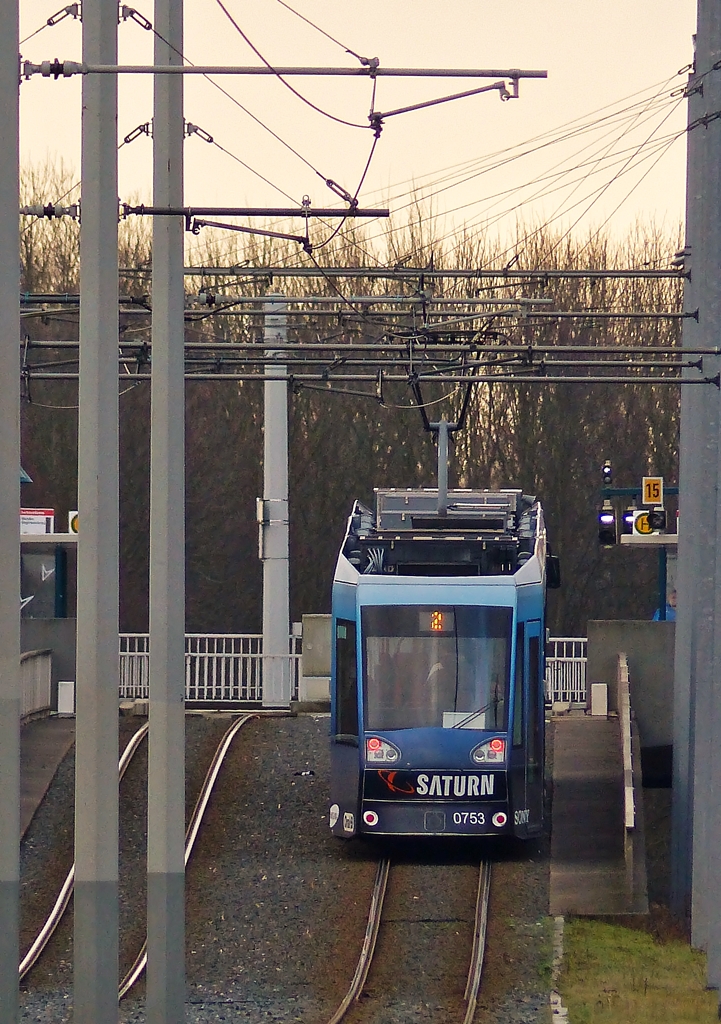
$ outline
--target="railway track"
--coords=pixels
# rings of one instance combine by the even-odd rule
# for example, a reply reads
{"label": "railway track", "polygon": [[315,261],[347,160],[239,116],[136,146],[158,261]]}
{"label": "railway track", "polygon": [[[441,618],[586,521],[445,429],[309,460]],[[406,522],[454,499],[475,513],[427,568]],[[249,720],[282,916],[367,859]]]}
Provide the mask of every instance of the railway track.
{"label": "railway track", "polygon": [[[186,831],[185,846],[185,866],[189,862],[206,810],[221,768],[235,736],[250,719],[258,717],[256,713],[248,713],[237,717],[226,731],[216,749],[206,774]],[[41,929],[19,964],[19,981],[23,980],[37,962],[51,939],[69,905],[74,889],[75,867],[74,863],[67,875],[52,909]],[[129,992],[142,975],[147,963],[147,939],[119,987],[118,997],[119,1001]],[[149,728],[146,722],[129,740],[119,761],[119,784],[146,736]]]}
{"label": "railway track", "polygon": [[[19,964],[19,980],[22,981],[39,959],[57,928],[68,906],[74,890],[75,870],[74,862],[64,881],[54,905],[45,922]],[[147,723],[134,733],[128,742],[119,760],[118,769],[119,776],[118,780],[120,784],[131,762],[147,735],[149,727]]]}
{"label": "railway track", "polygon": [[[339,1024],[357,1003],[364,989],[372,965],[382,921],[384,904],[391,868],[390,858],[382,858],[379,862],[372,893],[367,926],[358,963],[348,990],[337,1010],[327,1024]],[[472,1024],[475,1014],[483,966],[487,929],[491,874],[491,861],[482,861],[479,868],[472,946],[464,996],[465,1006],[463,1024]]]}
{"label": "railway track", "polygon": [[[254,714],[245,714],[236,719],[227,730],[217,747],[210,764],[190,819],[186,832],[184,861],[186,868],[192,853],[208,803],[224,760],[237,733],[251,719],[258,716]],[[147,937],[132,966],[121,982],[118,994],[119,1002],[127,995],[142,975],[147,964]]]}

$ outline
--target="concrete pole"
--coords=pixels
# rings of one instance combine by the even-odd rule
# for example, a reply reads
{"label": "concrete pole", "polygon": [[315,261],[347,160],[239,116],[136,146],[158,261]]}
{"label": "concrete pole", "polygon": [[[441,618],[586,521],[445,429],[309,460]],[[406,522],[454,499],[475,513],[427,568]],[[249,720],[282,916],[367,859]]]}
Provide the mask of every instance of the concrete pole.
{"label": "concrete pole", "polygon": [[446,516],[448,504],[448,448],[449,426],[447,420],[443,419],[438,423],[432,426],[437,426],[438,436],[437,467],[437,476],[438,492],[437,511],[439,516]]}
{"label": "concrete pole", "polygon": [[[714,560],[713,599],[708,602],[711,613],[709,632],[712,638],[710,653],[710,671],[704,679],[700,700],[698,685],[696,693],[696,718],[697,756],[695,766],[694,789],[701,794],[694,802],[694,824],[700,818],[706,819],[702,837],[705,842],[698,880],[694,858],[693,912],[700,920],[691,927],[705,942],[707,953],[707,982],[710,987],[721,989],[721,910],[718,905],[721,894],[721,796],[718,785],[721,774],[721,751],[719,747],[721,724],[721,494],[721,396],[716,388],[708,388],[709,423],[715,426],[715,463],[711,462],[714,447],[708,445],[709,473],[715,476],[715,489],[712,500],[712,532],[698,537],[713,537],[712,547]],[[707,315],[707,339],[717,345],[721,334],[721,282],[718,275],[721,262],[721,125],[713,121],[706,133],[706,189],[704,195],[708,217],[705,254],[706,272],[702,282],[702,303]],[[721,107],[721,35],[721,8],[716,0],[708,12],[708,43],[706,51],[709,67],[714,67],[704,81],[704,102],[709,113],[717,113]],[[710,373],[719,372],[721,361],[715,359],[709,362]],[[707,465],[705,452],[702,465]]]}
{"label": "concrete pole", "polygon": [[[720,520],[718,513],[720,408],[718,391],[712,387],[700,389],[697,418],[689,441],[692,451],[685,453],[696,463],[695,492],[691,505],[699,519],[688,524],[687,542],[701,546],[690,566],[694,574],[691,634],[692,655],[690,696],[692,797],[692,852],[691,931],[693,944],[710,952],[709,945],[711,919],[714,914],[714,880],[709,871],[709,851],[715,840],[713,832],[713,808],[718,799],[711,772],[715,761],[717,684],[718,657],[714,649],[721,639],[718,621],[721,603],[717,596],[721,560],[717,553]],[[721,261],[721,221],[718,214],[721,201],[721,122],[713,121],[706,127],[695,128],[698,159],[693,175],[696,193],[700,198],[696,227],[701,249],[694,263],[699,313],[698,340],[701,345],[716,346],[721,328],[721,281],[717,272]],[[717,112],[721,99],[721,72],[710,70],[721,55],[721,15],[716,0],[699,0],[696,57],[696,75],[703,75],[703,92],[699,94],[701,115]],[[717,360],[704,360],[704,370],[710,374],[718,370]],[[681,503],[681,524],[685,514]]]}
{"label": "concrete pole", "polygon": [[[266,375],[276,379],[266,380],[264,387],[264,486],[262,535],[263,581],[263,706],[289,708],[291,696],[291,681],[289,651],[290,614],[289,597],[288,432],[288,404],[287,367],[276,364],[266,364]],[[283,344],[287,341],[286,305],[281,296],[272,296],[264,304],[265,319],[264,340],[268,356],[273,356],[272,343]]]}
{"label": "concrete pole", "polygon": [[17,69],[18,37],[18,0],[0,0],[0,137],[3,141],[3,157],[0,163],[0,307],[2,314],[0,341],[0,921],[0,1024],[15,1024],[18,1018],[19,808],[20,798],[19,782],[20,656],[19,474],[20,456],[19,431],[19,341],[20,337],[19,290],[18,84]]}
{"label": "concrete pole", "polygon": [[[184,676],[185,625],[185,511],[184,438],[185,402],[184,369],[184,226],[182,218],[156,217],[153,221],[152,335],[150,505],[150,656],[149,679],[150,711],[148,790],[148,929],[147,1018],[149,1024],[176,1024],[185,1019],[185,885],[184,862],[185,795]],[[183,77],[155,76],[153,136],[154,169],[153,202],[156,207],[183,206]],[[182,64],[183,30],[183,0],[155,0],[155,29],[171,46],[155,37],[155,64]]]}
{"label": "concrete pole", "polygon": [[[118,625],[118,432],[117,85],[115,76],[88,76],[82,80],[82,220],[80,238],[81,276],[78,473],[79,514],[83,525],[78,547],[75,845],[76,869],[74,903],[74,1021],[78,1024],[116,1024],[118,1017]],[[83,60],[90,63],[117,63],[117,5],[109,0],[83,0]]]}

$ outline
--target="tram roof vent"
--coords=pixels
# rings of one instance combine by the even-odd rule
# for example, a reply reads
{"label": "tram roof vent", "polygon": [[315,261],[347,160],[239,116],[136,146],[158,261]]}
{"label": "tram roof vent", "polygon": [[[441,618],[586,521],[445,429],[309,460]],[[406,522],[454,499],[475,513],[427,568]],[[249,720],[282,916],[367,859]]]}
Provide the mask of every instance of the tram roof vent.
{"label": "tram roof vent", "polygon": [[520,490],[491,491],[458,489],[448,491],[447,514],[441,518],[438,514],[438,490],[434,488],[418,489],[376,489],[376,529],[384,531],[416,531],[425,529],[457,532],[461,530],[504,532],[513,532],[517,527],[518,517],[527,501]]}

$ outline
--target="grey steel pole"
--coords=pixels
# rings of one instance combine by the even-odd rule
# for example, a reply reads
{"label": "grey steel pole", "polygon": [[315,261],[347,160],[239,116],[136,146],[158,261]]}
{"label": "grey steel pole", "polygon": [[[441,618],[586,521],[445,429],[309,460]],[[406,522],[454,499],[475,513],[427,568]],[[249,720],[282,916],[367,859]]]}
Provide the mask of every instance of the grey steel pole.
{"label": "grey steel pole", "polygon": [[3,312],[0,342],[0,923],[0,1024],[15,1024],[18,1018],[19,832],[20,782],[19,778],[20,658],[19,471],[20,460],[19,417],[19,347],[20,329],[18,296],[20,255],[17,212],[19,199],[18,172],[18,92],[17,69],[18,37],[18,0],[0,0],[0,136],[3,141],[3,157],[0,163],[0,308]]}
{"label": "grey steel pole", "polygon": [[[290,612],[289,603],[289,516],[288,493],[288,400],[287,367],[276,363],[266,364],[266,374],[272,378],[264,384],[264,462],[263,539],[263,706],[289,708],[291,697],[291,681],[289,651]],[[272,296],[264,304],[265,320],[264,341],[268,358],[276,358],[272,345],[287,343],[286,304],[282,296]]]}
{"label": "grey steel pole", "polygon": [[[185,793],[184,675],[185,627],[185,518],[184,433],[185,407],[184,356],[184,227],[182,217],[155,217],[153,223],[153,238],[150,505],[150,715],[148,792],[148,929],[147,1018],[149,1024],[175,1024],[185,1019],[185,885],[184,860]],[[154,84],[153,201],[156,206],[183,206],[183,76],[156,76]],[[182,65],[183,31],[183,0],[155,0],[155,64]]]}
{"label": "grey steel pole", "polygon": [[[118,385],[117,366],[118,326],[117,193],[117,85],[114,76],[84,78],[82,93],[82,162],[83,210],[80,241],[81,273],[78,495],[82,532],[78,547],[76,778],[75,815],[74,976],[74,1020],[79,1024],[116,1024],[118,1017],[118,604]],[[88,61],[115,62],[117,58],[117,5],[109,0],[83,0],[83,58]]]}

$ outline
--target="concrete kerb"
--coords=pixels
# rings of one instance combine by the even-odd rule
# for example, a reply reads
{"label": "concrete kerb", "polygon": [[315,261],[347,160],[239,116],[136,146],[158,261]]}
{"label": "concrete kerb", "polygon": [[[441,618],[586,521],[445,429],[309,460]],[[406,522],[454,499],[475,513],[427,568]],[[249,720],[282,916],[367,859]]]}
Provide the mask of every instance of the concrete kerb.
{"label": "concrete kerb", "polygon": [[558,981],[563,963],[564,951],[563,946],[564,924],[564,916],[554,917],[553,952],[551,979],[552,988],[550,994],[550,1003],[553,1022],[569,1022],[568,1010],[564,1005],[560,994],[557,989]]}

